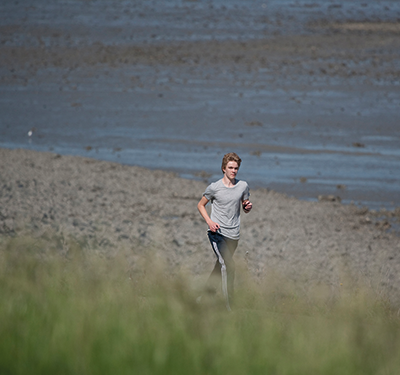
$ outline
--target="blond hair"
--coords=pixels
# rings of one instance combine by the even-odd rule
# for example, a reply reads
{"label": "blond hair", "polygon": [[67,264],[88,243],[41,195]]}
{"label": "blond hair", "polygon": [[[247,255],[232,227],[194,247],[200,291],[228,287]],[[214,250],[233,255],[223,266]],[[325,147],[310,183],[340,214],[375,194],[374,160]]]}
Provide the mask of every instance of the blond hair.
{"label": "blond hair", "polygon": [[236,153],[232,152],[225,154],[222,160],[222,162],[221,169],[223,173],[226,168],[226,165],[229,163],[227,162],[233,161],[237,163],[239,168],[241,164],[241,160],[240,158]]}

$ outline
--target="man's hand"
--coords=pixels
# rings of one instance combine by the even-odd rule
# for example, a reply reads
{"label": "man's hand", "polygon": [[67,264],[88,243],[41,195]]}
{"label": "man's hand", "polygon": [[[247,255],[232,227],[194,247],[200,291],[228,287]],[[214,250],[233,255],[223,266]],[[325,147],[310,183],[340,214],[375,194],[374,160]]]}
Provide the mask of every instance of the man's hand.
{"label": "man's hand", "polygon": [[209,228],[212,232],[216,232],[220,227],[220,225],[219,224],[214,222],[210,220],[207,224],[208,224]]}
{"label": "man's hand", "polygon": [[252,203],[247,199],[242,202],[242,206],[245,213],[249,213],[251,211],[252,207]]}

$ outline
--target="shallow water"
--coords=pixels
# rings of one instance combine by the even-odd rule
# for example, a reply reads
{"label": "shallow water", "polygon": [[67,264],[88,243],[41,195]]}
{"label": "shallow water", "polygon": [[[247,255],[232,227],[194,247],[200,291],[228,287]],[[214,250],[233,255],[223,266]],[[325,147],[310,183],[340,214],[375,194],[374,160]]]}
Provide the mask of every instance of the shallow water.
{"label": "shallow water", "polygon": [[[374,208],[393,208],[400,204],[400,83],[394,71],[400,60],[399,52],[389,51],[394,57],[374,65],[369,59],[357,61],[353,58],[323,57],[322,66],[331,64],[333,69],[344,61],[347,70],[358,69],[357,74],[327,74],[313,67],[317,60],[277,62],[277,68],[250,67],[222,63],[201,65],[190,61],[180,65],[157,61],[140,64],[72,65],[62,62],[58,66],[44,63],[29,69],[29,63],[17,68],[1,67],[0,102],[0,147],[21,147],[67,154],[82,155],[155,169],[159,168],[173,170],[185,177],[211,181],[220,177],[220,160],[225,152],[235,151],[244,159],[239,176],[249,181],[252,187],[269,187],[303,199],[315,200],[321,194],[339,195],[345,203],[354,202]],[[41,49],[83,47],[99,44],[117,47],[125,45],[152,44],[174,41],[269,39],[279,35],[314,35],[313,22],[360,20],[394,21],[400,16],[400,4],[392,1],[365,2],[347,1],[230,1],[215,1],[155,1],[151,2],[97,1],[42,2],[40,6],[1,4],[1,12],[7,15],[1,22],[3,46]],[[31,128],[35,129],[31,138],[27,134]],[[314,69],[315,74],[304,74]]]}

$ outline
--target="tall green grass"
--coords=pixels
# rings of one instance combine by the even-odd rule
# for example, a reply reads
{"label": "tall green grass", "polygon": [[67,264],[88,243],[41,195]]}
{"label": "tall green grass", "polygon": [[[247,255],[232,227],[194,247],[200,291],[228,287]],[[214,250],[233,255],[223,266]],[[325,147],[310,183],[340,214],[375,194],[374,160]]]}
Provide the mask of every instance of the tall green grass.
{"label": "tall green grass", "polygon": [[294,285],[281,280],[274,285],[241,279],[237,289],[235,308],[229,314],[219,299],[203,297],[202,303],[196,303],[197,291],[191,282],[191,276],[171,273],[151,259],[129,267],[124,253],[109,259],[72,241],[68,244],[27,238],[3,239],[0,244],[0,374],[75,374],[139,374],[212,374],[339,375],[379,375],[398,374],[400,370],[400,339],[399,320],[388,304],[367,289],[349,288],[338,293],[335,299],[325,297],[324,292],[300,294]]}

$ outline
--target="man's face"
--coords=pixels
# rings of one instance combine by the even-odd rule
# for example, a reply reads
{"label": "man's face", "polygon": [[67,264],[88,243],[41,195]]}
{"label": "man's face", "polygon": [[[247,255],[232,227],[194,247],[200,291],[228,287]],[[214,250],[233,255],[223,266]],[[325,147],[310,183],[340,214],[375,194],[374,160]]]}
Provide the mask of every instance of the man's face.
{"label": "man's face", "polygon": [[229,179],[234,179],[238,173],[239,167],[236,161],[229,161],[226,166],[224,173]]}

